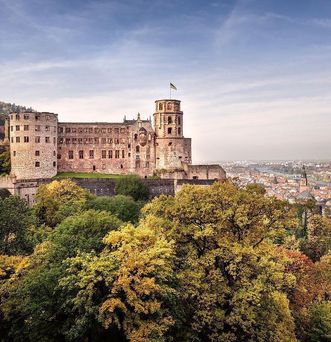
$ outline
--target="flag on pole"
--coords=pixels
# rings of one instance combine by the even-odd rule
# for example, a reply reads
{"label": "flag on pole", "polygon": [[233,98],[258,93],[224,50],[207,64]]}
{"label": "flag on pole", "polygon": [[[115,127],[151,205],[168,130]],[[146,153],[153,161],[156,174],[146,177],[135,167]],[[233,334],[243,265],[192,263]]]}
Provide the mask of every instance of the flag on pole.
{"label": "flag on pole", "polygon": [[176,86],[174,84],[170,83],[170,89],[172,89],[177,90]]}

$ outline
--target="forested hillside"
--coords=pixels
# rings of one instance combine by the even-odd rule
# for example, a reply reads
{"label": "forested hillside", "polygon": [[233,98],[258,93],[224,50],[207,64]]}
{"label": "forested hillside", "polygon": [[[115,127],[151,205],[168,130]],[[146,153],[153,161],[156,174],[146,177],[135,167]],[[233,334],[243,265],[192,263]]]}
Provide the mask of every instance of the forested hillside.
{"label": "forested hillside", "polygon": [[[17,113],[28,110],[32,110],[32,108],[30,108],[23,106],[2,102],[0,100],[0,126],[4,125],[4,115],[6,115],[12,112],[17,112]],[[3,139],[3,134],[0,130],[0,140]]]}

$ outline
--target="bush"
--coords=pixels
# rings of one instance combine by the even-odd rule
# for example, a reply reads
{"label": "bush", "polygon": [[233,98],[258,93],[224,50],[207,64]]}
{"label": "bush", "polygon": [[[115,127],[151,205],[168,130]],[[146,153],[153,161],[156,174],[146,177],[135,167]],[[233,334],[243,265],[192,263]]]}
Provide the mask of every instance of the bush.
{"label": "bush", "polygon": [[117,195],[113,197],[105,196],[97,197],[87,202],[87,208],[96,210],[107,211],[115,215],[121,220],[125,222],[130,222],[135,223],[138,221],[140,209],[140,205],[131,198],[133,197],[121,195]]}
{"label": "bush", "polygon": [[148,200],[149,196],[149,191],[148,187],[144,184],[138,176],[133,175],[129,175],[116,180],[115,192],[119,195],[131,196],[134,200]]}

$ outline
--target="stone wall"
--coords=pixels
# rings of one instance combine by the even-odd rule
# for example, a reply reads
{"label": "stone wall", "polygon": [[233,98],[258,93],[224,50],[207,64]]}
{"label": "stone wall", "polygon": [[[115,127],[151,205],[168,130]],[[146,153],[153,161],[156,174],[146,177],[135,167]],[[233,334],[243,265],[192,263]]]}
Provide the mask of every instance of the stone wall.
{"label": "stone wall", "polygon": [[10,140],[11,162],[11,174],[19,179],[28,179],[51,178],[57,174],[57,164],[56,160],[57,150],[57,114],[42,112],[43,113],[31,112],[29,113],[14,113],[10,114]]}
{"label": "stone wall", "polygon": [[58,168],[59,172],[95,172],[113,174],[124,174],[133,173],[143,176],[147,176],[152,175],[155,168],[155,134],[149,120],[141,120],[138,116],[138,120],[126,120],[122,123],[60,123],[58,130],[59,139],[58,146]]}
{"label": "stone wall", "polygon": [[[0,178],[0,188],[8,189],[13,195],[17,195],[27,201],[32,206],[35,200],[35,195],[39,186],[45,184],[49,183],[53,180],[47,178],[41,179],[19,180],[17,181],[15,177],[5,176]],[[174,195],[185,184],[208,186],[214,183],[214,180],[199,180],[195,179],[191,180],[185,179],[181,180],[169,179],[142,179],[142,182],[149,188],[150,198],[153,198],[162,195]],[[116,181],[113,179],[103,179],[81,178],[71,179],[81,187],[86,189],[93,194],[97,196],[115,196],[115,191]]]}

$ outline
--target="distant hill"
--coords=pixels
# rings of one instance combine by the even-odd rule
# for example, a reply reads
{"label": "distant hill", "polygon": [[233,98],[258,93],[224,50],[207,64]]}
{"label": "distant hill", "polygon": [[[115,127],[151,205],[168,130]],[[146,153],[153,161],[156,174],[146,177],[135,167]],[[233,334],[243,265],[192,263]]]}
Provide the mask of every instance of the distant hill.
{"label": "distant hill", "polygon": [[[0,100],[0,126],[3,126],[4,124],[4,115],[8,115],[10,113],[14,112],[18,113],[20,112],[33,110],[34,109],[23,106],[2,102]],[[3,139],[3,134],[4,133],[0,132],[0,140]]]}

